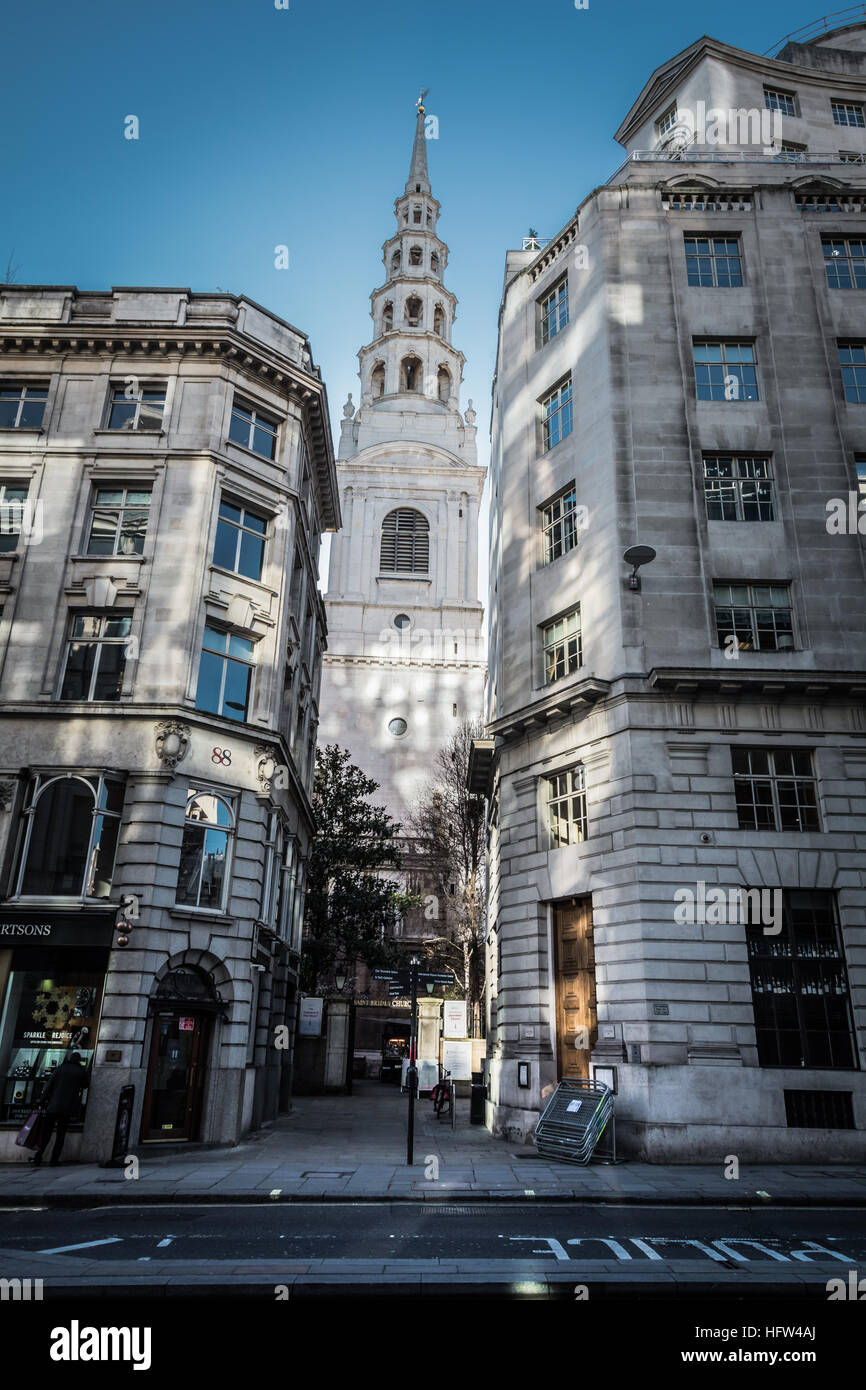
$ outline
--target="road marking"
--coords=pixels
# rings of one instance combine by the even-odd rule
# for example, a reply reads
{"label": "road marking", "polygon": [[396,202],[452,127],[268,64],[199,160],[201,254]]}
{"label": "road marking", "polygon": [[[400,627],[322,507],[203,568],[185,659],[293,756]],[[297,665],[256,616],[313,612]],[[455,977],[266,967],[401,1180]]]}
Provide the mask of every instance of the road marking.
{"label": "road marking", "polygon": [[105,1245],[112,1243],[120,1243],[125,1238],[117,1237],[111,1237],[97,1240],[36,1251],[33,1253],[48,1255],[63,1253]]}

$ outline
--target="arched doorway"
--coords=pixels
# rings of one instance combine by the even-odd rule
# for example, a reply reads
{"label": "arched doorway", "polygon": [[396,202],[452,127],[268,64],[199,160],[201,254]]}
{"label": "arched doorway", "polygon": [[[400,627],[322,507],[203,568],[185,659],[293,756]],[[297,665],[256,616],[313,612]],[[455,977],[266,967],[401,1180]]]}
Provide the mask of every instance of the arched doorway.
{"label": "arched doorway", "polygon": [[141,1140],[150,1142],[193,1141],[199,1138],[211,1040],[214,1018],[225,1006],[211,975],[198,965],[183,964],[169,970],[159,981],[150,1003],[153,1022],[141,1127]]}

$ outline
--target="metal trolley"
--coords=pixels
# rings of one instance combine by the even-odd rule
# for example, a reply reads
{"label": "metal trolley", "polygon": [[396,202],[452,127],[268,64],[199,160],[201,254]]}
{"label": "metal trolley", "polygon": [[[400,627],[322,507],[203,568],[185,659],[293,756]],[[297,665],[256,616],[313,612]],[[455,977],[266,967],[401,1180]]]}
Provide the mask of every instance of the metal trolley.
{"label": "metal trolley", "polygon": [[598,1155],[616,1163],[614,1093],[605,1083],[576,1078],[564,1078],[557,1086],[539,1120],[534,1133],[538,1152],[548,1158],[576,1164],[588,1164],[601,1137],[609,1127],[610,1151]]}

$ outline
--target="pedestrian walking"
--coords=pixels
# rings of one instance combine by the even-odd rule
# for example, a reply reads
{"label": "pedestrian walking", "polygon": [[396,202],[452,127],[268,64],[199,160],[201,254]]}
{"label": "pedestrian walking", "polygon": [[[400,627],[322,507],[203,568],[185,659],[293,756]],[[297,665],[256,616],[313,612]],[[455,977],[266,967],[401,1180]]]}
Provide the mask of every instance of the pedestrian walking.
{"label": "pedestrian walking", "polygon": [[45,1122],[40,1145],[30,1160],[36,1165],[40,1164],[51,1137],[55,1133],[54,1143],[49,1166],[56,1166],[59,1162],[68,1127],[78,1110],[82,1091],[90,1084],[90,1073],[79,1052],[71,1052],[50,1078],[40,1100],[40,1109],[45,1111]]}

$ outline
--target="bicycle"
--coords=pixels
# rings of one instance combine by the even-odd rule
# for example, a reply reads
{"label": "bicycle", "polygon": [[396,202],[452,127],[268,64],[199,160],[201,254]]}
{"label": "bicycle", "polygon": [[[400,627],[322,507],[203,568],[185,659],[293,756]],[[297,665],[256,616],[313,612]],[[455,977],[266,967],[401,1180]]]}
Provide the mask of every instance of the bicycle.
{"label": "bicycle", "polygon": [[444,1108],[447,1102],[447,1113],[453,1116],[453,1083],[451,1079],[451,1072],[447,1069],[443,1069],[443,1078],[432,1088],[431,1097],[436,1117],[440,1119]]}

